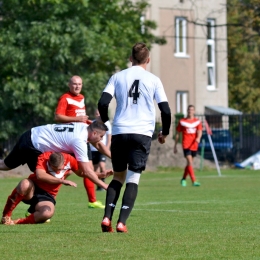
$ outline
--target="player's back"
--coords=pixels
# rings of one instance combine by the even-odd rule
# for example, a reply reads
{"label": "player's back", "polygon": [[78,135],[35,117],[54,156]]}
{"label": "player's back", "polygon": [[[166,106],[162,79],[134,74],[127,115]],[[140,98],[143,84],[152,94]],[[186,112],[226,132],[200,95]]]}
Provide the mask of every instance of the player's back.
{"label": "player's back", "polygon": [[108,84],[114,85],[114,95],[117,102],[117,106],[113,124],[113,135],[124,133],[137,133],[152,136],[154,130],[155,120],[155,109],[153,100],[155,99],[158,103],[167,100],[162,84],[159,78],[144,69],[140,66],[132,66],[132,67],[117,73],[113,76]]}
{"label": "player's back", "polygon": [[86,143],[88,138],[87,124],[83,123],[70,123],[68,124],[50,124],[36,127],[32,128],[32,135],[31,135],[33,146],[38,150],[42,152],[50,151],[70,153],[74,153],[77,160],[82,161],[88,161],[87,152],[87,147]]}

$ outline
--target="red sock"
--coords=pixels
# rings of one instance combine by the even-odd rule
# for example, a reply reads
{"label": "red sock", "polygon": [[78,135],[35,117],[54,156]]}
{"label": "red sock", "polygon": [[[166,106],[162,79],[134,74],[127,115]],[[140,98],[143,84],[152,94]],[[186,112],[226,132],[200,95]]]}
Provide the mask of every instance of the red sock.
{"label": "red sock", "polygon": [[89,179],[88,178],[84,178],[83,181],[86,191],[88,196],[89,202],[94,202],[96,201],[96,197],[95,184]]}
{"label": "red sock", "polygon": [[184,170],[183,179],[187,179],[186,178],[188,174],[188,170],[187,167],[189,166],[186,166]]}
{"label": "red sock", "polygon": [[20,219],[15,223],[18,224],[35,224],[34,214],[29,215],[28,217]]}
{"label": "red sock", "polygon": [[24,197],[24,196],[18,193],[16,189],[16,187],[12,192],[10,196],[8,198],[3,211],[3,216],[9,216],[9,218],[12,214],[12,212],[19,203]]}
{"label": "red sock", "polygon": [[192,182],[195,182],[196,180],[196,179],[193,168],[190,164],[188,167],[187,165],[188,172],[191,178]]}

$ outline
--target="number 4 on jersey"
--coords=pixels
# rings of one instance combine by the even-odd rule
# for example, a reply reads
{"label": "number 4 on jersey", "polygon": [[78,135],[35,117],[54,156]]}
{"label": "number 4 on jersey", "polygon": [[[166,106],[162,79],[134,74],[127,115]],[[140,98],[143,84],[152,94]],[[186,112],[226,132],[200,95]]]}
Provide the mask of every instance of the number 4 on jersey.
{"label": "number 4 on jersey", "polygon": [[137,104],[137,98],[139,98],[139,80],[135,80],[132,85],[129,91],[129,95],[127,96],[132,97],[133,97],[133,104]]}

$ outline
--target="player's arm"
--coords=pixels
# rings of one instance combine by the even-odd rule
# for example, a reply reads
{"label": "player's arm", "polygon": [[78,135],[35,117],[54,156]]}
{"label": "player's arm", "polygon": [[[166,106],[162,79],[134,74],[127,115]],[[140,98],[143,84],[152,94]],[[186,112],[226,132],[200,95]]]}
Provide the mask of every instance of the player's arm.
{"label": "player's arm", "polygon": [[105,172],[101,173],[100,172],[98,177],[98,173],[94,172],[92,167],[92,163],[90,162],[82,162],[78,161],[79,170],[74,172],[81,177],[88,178],[97,185],[105,189],[107,189],[108,185],[98,178],[104,178],[108,177],[113,174],[113,171],[111,170],[106,170]]}
{"label": "player's arm", "polygon": [[109,120],[108,114],[108,110],[109,104],[111,101],[113,97],[110,93],[106,92],[103,92],[101,97],[98,103],[98,108],[100,115],[101,120],[105,123],[106,122]]}
{"label": "player's arm", "polygon": [[67,180],[60,179],[53,176],[49,174],[43,169],[36,169],[35,173],[38,180],[39,180],[46,183],[53,184],[62,184],[76,187],[77,185],[77,184],[71,181]]}
{"label": "player's arm", "polygon": [[97,143],[91,143],[99,152],[110,158],[111,158],[111,153],[107,146],[102,143],[103,142],[99,142]]}
{"label": "player's arm", "polygon": [[168,134],[169,136],[169,132],[171,124],[171,111],[169,105],[167,101],[163,102],[158,103],[158,106],[161,112],[162,128],[161,134],[160,132],[158,136],[158,140],[160,143],[164,143],[166,138]]}
{"label": "player's arm", "polygon": [[109,150],[111,146],[111,141],[112,135],[111,134],[107,134],[107,141],[106,146]]}
{"label": "player's arm", "polygon": [[177,153],[177,145],[179,140],[180,134],[177,130],[176,132],[175,138],[175,142],[173,150],[174,153]]}
{"label": "player's arm", "polygon": [[195,141],[198,143],[200,143],[200,142],[202,135],[202,130],[197,130],[197,136]]}

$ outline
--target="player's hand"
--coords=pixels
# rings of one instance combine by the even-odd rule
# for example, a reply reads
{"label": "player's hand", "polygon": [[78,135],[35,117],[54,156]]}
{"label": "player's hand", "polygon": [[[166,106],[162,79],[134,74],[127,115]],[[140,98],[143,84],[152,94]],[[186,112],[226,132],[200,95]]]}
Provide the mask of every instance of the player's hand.
{"label": "player's hand", "polygon": [[177,151],[177,146],[174,146],[173,151],[175,154],[179,151]]}
{"label": "player's hand", "polygon": [[200,138],[196,138],[195,141],[198,143],[200,143]]}
{"label": "player's hand", "polygon": [[114,171],[113,173],[113,170],[109,169],[111,170],[106,170],[98,174],[100,175],[97,177],[102,178],[106,178],[112,175],[113,175]]}
{"label": "player's hand", "polygon": [[165,140],[167,136],[162,134],[162,132],[161,130],[158,134],[158,137],[157,138],[159,143],[161,144],[165,143]]}
{"label": "player's hand", "polygon": [[63,184],[67,186],[77,187],[77,184],[76,183],[69,180],[63,180]]}

